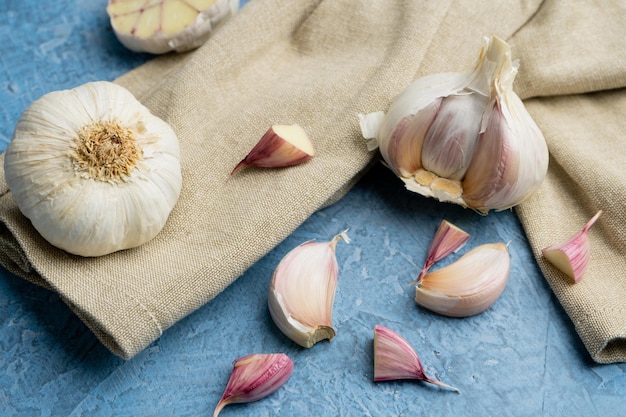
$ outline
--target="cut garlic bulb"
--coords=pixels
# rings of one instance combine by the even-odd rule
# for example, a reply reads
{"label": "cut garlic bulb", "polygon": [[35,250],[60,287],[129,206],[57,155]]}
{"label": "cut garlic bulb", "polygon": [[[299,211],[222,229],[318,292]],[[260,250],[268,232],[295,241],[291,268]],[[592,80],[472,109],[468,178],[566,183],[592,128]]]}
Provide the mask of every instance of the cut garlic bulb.
{"label": "cut garlic bulb", "polygon": [[129,49],[136,52],[146,52],[154,54],[160,54],[172,51],[181,52],[197,48],[205,42],[214,31],[219,23],[223,22],[239,9],[239,0],[109,0],[106,10],[110,18],[112,28],[120,42]]}
{"label": "cut garlic bulb", "polygon": [[319,341],[327,339],[332,340],[336,333],[332,325],[332,312],[338,276],[338,267],[335,251],[337,242],[342,239],[349,243],[348,237],[345,231],[335,236],[330,242],[308,241],[293,249],[283,257],[273,274],[269,290],[268,303],[270,314],[277,327],[288,337],[301,346],[309,348]]}
{"label": "cut garlic bulb", "polygon": [[253,354],[234,360],[232,372],[224,392],[220,400],[213,413],[213,417],[217,417],[221,411],[226,405],[238,403],[248,403],[262,399],[273,393],[286,383],[293,372],[294,365],[291,359],[286,355],[282,353],[276,354]]}
{"label": "cut garlic bulb", "polygon": [[292,125],[274,125],[270,127],[244,159],[237,164],[231,173],[231,176],[240,169],[246,166],[273,168],[286,167],[296,165],[311,159],[315,153],[313,145],[304,129],[296,123]]}
{"label": "cut garlic bulb", "polygon": [[542,253],[545,258],[567,276],[573,279],[574,283],[578,283],[582,279],[590,258],[591,246],[588,234],[589,230],[601,215],[603,211],[600,211],[591,218],[583,228],[583,229],[569,239],[563,242],[543,248]]}
{"label": "cut garlic bulb", "polygon": [[507,246],[503,243],[481,244],[465,254],[455,262],[438,270],[425,274],[417,284],[415,300],[418,305],[445,316],[458,317],[465,317],[479,314],[493,305],[502,293],[508,280],[510,265],[510,259]]}
{"label": "cut garlic bulb", "polygon": [[419,357],[415,351],[405,339],[397,333],[387,327],[380,325],[376,325],[374,329],[374,382],[397,380],[418,380],[433,384],[456,391],[460,393],[458,389],[435,379],[429,377],[425,374],[423,365]]}
{"label": "cut garlic bulb", "polygon": [[141,245],[156,236],[162,229],[179,196],[182,184],[178,139],[169,125],[153,115],[124,88],[109,82],[91,82],[70,90],[52,92],[43,96],[28,107],[18,121],[11,141],[7,147],[4,164],[6,181],[20,210],[31,222],[37,231],[51,244],[73,254],[84,256],[97,256]]}
{"label": "cut garlic bulb", "polygon": [[359,115],[362,134],[368,141],[368,149],[372,150],[378,148],[387,165],[403,180],[407,189],[426,196],[472,208],[482,213],[492,210],[503,210],[521,203],[536,191],[547,173],[548,149],[542,133],[513,89],[513,81],[517,73],[518,63],[511,60],[511,50],[507,43],[496,37],[486,38],[475,69],[464,73],[443,73],[420,78],[404,90],[391,105],[387,113],[379,112]]}

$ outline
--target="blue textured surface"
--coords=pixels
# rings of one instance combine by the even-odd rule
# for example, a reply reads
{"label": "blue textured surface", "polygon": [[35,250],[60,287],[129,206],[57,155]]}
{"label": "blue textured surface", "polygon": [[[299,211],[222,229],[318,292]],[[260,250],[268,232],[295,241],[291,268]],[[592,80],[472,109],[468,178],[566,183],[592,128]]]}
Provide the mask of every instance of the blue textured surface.
{"label": "blue textured surface", "polygon": [[[519,223],[511,211],[482,216],[455,206],[440,204],[407,192],[390,172],[379,165],[339,202],[315,214],[295,232],[210,303],[169,329],[160,339],[130,361],[123,361],[107,351],[56,295],[0,270],[0,416],[210,416],[226,384],[233,359],[251,353],[285,352],[295,361],[295,372],[286,385],[273,395],[254,404],[226,406],[221,416],[420,416],[541,416],[624,415],[626,388],[626,364],[594,365],[534,261]],[[121,48],[108,26],[104,0],[0,1],[0,147],[4,150],[19,116],[30,103],[46,92],[73,87],[92,80],[111,80],[150,58]],[[416,276],[431,238],[442,217],[458,225],[473,235],[467,247],[494,241],[510,242],[512,269],[508,286],[494,307],[479,316],[452,320],[417,308],[408,282]],[[352,244],[339,243],[337,249],[340,272],[334,315],[337,338],[306,350],[293,344],[276,329],[267,312],[267,288],[274,267],[290,249],[308,239],[326,240],[348,227]],[[417,382],[373,383],[372,337],[374,324],[382,324],[399,332],[412,344],[424,362],[427,373],[463,390],[461,395]]]}

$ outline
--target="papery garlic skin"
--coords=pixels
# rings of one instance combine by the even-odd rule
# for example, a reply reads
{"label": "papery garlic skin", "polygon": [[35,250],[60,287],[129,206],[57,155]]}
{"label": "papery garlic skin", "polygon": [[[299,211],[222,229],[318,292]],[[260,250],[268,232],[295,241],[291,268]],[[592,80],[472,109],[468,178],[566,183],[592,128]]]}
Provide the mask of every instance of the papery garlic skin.
{"label": "papery garlic skin", "polygon": [[429,377],[425,374],[423,364],[415,351],[406,340],[397,333],[387,327],[380,325],[375,325],[374,332],[374,382],[397,380],[410,379],[419,380],[454,390],[460,393],[460,391],[456,388]]}
{"label": "papery garlic skin", "polygon": [[167,123],[153,115],[124,88],[109,82],[91,82],[73,89],[48,93],[28,107],[18,121],[11,141],[7,147],[4,164],[6,181],[20,210],[48,242],[70,253],[83,256],[98,256],[140,245],[150,240],[160,232],[178,199],[182,185],[179,144],[175,133]]}
{"label": "papery garlic skin", "polygon": [[442,268],[424,275],[417,285],[415,300],[417,304],[439,314],[452,317],[466,317],[478,314],[483,312],[493,305],[505,289],[510,270],[510,258],[507,245],[503,243],[494,243],[477,246],[453,263]]}
{"label": "papery garlic skin", "polygon": [[228,404],[241,403],[247,403],[259,400],[273,393],[286,383],[293,373],[294,365],[291,359],[286,355],[282,353],[275,354],[253,354],[245,356],[234,361],[232,372],[224,392],[219,402],[214,411],[213,417],[217,417],[223,408]]}
{"label": "papery garlic skin", "polygon": [[576,283],[581,281],[587,268],[591,253],[591,245],[588,234],[589,230],[595,223],[602,213],[601,210],[594,215],[578,233],[563,242],[546,247],[542,249],[542,254],[545,258],[562,272],[572,279]]}
{"label": "papery garlic skin", "polygon": [[109,0],[106,10],[110,18],[111,25],[119,41],[130,50],[137,52],[146,52],[154,54],[161,54],[172,51],[183,52],[197,48],[205,42],[220,24],[236,13],[239,7],[239,0]]}
{"label": "papery garlic skin", "polygon": [[513,90],[513,82],[518,70],[518,63],[511,60],[511,51],[508,44],[496,37],[484,38],[484,46],[474,70],[462,73],[441,73],[420,78],[401,92],[391,105],[387,113],[378,112],[359,115],[362,135],[369,140],[368,149],[378,149],[386,163],[404,182],[407,189],[426,196],[472,208],[482,213],[492,210],[504,210],[523,202],[537,190],[547,173],[548,151],[544,137],[522,102]]}
{"label": "papery garlic skin", "polygon": [[298,246],[285,255],[274,272],[270,285],[268,300],[268,305],[271,316],[278,328],[289,338],[301,346],[309,348],[318,342],[326,339],[331,340],[337,334],[332,325],[332,312],[338,277],[338,266],[335,252],[336,244],[340,239],[349,242],[346,232],[342,232],[334,237],[330,242],[322,242],[308,241]]}

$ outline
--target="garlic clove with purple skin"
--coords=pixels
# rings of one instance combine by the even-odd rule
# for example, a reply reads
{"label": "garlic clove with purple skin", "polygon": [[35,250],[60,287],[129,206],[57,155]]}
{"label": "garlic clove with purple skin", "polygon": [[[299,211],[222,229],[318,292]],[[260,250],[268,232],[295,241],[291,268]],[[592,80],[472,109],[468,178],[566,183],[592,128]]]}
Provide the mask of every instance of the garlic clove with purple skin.
{"label": "garlic clove with purple skin", "polygon": [[233,369],[224,392],[214,411],[213,417],[217,417],[223,408],[228,404],[241,403],[247,403],[259,400],[273,393],[281,387],[290,377],[294,369],[294,365],[290,358],[286,355],[281,353],[275,354],[251,354],[238,359],[233,362]]}
{"label": "garlic clove with purple skin", "polygon": [[276,325],[285,335],[298,344],[304,347],[309,348],[319,341],[327,339],[331,340],[337,334],[332,325],[332,312],[338,276],[338,267],[335,250],[337,242],[342,239],[349,244],[349,239],[345,231],[335,236],[330,242],[321,242],[309,241],[302,244],[293,249],[283,257],[273,274],[268,295],[268,305],[271,316]]}
{"label": "garlic clove with purple skin", "polygon": [[405,339],[391,329],[381,325],[376,325],[374,329],[374,381],[378,382],[383,381],[410,379],[419,380],[453,390],[461,393],[458,389],[435,379],[429,377],[425,374],[423,366],[420,359],[415,351]]}
{"label": "garlic clove with purple skin", "polygon": [[589,230],[601,215],[603,211],[598,211],[587,223],[581,230],[569,239],[563,242],[543,248],[542,253],[545,258],[558,269],[569,277],[573,279],[574,283],[578,283],[582,279],[590,258],[591,247],[588,234]]}
{"label": "garlic clove with purple skin", "polygon": [[419,282],[422,278],[435,263],[452,253],[457,251],[462,248],[469,239],[470,235],[460,228],[445,220],[442,220],[427,250],[427,258],[421,271],[416,279],[408,285],[413,285]]}
{"label": "garlic clove with purple skin", "polygon": [[250,166],[266,168],[276,168],[292,166],[302,163],[312,158],[315,154],[315,149],[305,130],[297,124],[291,125],[274,125],[270,127],[244,159],[239,162],[231,172],[231,176],[243,167]]}

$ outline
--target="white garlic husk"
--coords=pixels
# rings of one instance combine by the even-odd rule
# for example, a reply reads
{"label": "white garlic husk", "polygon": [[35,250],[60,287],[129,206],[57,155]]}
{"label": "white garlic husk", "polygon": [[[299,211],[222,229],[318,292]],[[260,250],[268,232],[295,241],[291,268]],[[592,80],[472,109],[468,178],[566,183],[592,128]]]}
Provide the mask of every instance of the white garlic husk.
{"label": "white garlic husk", "polygon": [[88,83],[73,89],[51,92],[32,103],[18,120],[12,139],[6,150],[4,165],[6,181],[20,210],[44,238],[53,245],[70,253],[83,256],[98,256],[141,245],[155,237],[161,230],[178,199],[182,185],[179,144],[175,133],[167,123],[152,114],[127,90],[113,83],[101,81]]}
{"label": "white garlic husk", "polygon": [[111,25],[115,34],[120,42],[129,49],[136,52],[146,52],[154,54],[163,54],[171,51],[182,52],[194,49],[202,45],[220,25],[239,10],[239,0],[195,0],[191,1],[169,0],[109,0],[106,10],[110,18]]}
{"label": "white garlic husk", "polygon": [[484,38],[484,45],[475,69],[464,73],[441,73],[420,78],[404,90],[391,105],[387,113],[379,112],[359,115],[362,134],[368,141],[368,150],[378,149],[389,168],[403,180],[407,189],[426,196],[472,208],[482,213],[492,210],[504,210],[523,202],[537,190],[547,173],[548,161],[548,148],[542,133],[513,89],[513,82],[518,70],[518,62],[511,61],[511,47],[498,37]]}

